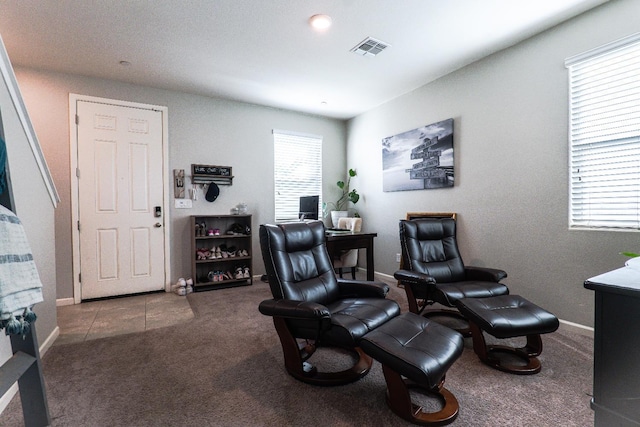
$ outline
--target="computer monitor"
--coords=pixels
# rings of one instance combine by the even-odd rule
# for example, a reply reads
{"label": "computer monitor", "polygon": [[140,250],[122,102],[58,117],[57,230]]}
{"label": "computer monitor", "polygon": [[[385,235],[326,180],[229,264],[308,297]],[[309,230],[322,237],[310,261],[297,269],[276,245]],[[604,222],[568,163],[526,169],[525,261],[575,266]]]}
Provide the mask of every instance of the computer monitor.
{"label": "computer monitor", "polygon": [[299,220],[309,219],[318,220],[319,200],[319,195],[313,196],[304,196],[300,197],[299,210]]}

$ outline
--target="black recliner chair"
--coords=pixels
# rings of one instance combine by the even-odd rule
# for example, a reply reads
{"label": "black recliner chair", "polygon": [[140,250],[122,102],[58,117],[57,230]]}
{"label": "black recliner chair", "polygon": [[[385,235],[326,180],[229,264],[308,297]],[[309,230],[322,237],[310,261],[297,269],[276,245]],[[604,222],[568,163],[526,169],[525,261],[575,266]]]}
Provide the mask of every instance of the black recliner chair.
{"label": "black recliner chair", "polygon": [[[285,366],[289,374],[303,382],[319,385],[336,385],[352,382],[368,374],[373,359],[361,350],[358,342],[365,335],[401,313],[397,302],[385,298],[390,287],[383,283],[340,279],[336,278],[331,260],[326,249],[324,225],[319,221],[306,223],[292,223],[276,225],[261,225],[259,230],[262,254],[273,298],[262,302],[259,307],[261,313],[272,317],[283,349]],[[319,346],[344,348],[357,353],[357,360],[352,367],[340,372],[320,372],[307,361]]]}
{"label": "black recliner chair", "polygon": [[[260,226],[260,243],[273,299],[264,301],[258,306],[261,313],[272,317],[282,346],[286,369],[292,376],[307,383],[318,385],[338,385],[357,380],[369,372],[373,357],[381,363],[387,387],[387,402],[392,412],[413,423],[423,425],[443,425],[455,420],[460,406],[454,395],[444,387],[446,373],[463,351],[464,345],[462,336],[451,329],[412,313],[401,314],[397,302],[385,298],[389,288],[385,283],[337,279],[325,243],[324,226],[321,222]],[[338,347],[350,350],[358,356],[352,367],[340,372],[321,372],[307,362],[319,346]],[[432,395],[441,401],[441,407],[433,412],[412,401],[412,393]]]}
{"label": "black recliner chair", "polygon": [[[410,311],[427,317],[439,315],[447,315],[467,320],[459,311],[447,309],[435,310],[426,308],[436,303],[449,307],[456,307],[456,302],[463,298],[483,298],[509,294],[509,289],[499,281],[507,277],[507,273],[498,269],[465,266],[459,252],[456,239],[456,221],[451,218],[423,218],[400,221],[399,230],[402,255],[402,267],[393,275],[404,287],[407,296]],[[470,335],[469,327],[455,328],[466,336]]]}

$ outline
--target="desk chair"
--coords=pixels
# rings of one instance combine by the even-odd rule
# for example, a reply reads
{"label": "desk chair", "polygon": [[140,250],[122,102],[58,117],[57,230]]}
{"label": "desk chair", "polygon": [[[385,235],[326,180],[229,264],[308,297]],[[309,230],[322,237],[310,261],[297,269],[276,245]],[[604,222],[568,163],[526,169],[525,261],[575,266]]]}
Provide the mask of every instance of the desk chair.
{"label": "desk chair", "polygon": [[[334,269],[338,272],[340,278],[343,278],[343,269],[350,268],[352,277],[352,279],[356,280],[356,270],[358,259],[358,249],[351,249],[340,254],[339,258],[334,259],[333,262]],[[337,228],[342,229],[349,230],[353,232],[360,232],[362,225],[362,218],[339,218]]]}

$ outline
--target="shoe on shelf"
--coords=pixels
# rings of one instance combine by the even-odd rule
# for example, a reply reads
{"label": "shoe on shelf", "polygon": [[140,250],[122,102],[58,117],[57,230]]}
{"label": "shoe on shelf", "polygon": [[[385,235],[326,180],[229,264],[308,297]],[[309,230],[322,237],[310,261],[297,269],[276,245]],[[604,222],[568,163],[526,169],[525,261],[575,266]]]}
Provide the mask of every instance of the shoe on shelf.
{"label": "shoe on shelf", "polygon": [[244,267],[243,276],[243,278],[251,278],[250,272],[248,267]]}
{"label": "shoe on shelf", "polygon": [[223,244],[219,246],[221,258],[228,258],[228,249],[226,245],[227,244]]}
{"label": "shoe on shelf", "polygon": [[235,279],[243,279],[244,277],[243,271],[241,267],[237,267],[235,271]]}

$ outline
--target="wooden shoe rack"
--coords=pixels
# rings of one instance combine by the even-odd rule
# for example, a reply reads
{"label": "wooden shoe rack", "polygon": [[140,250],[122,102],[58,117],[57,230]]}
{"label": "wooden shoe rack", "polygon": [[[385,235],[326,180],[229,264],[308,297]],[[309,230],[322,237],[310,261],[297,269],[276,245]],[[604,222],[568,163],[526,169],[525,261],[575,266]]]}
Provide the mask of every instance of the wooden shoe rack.
{"label": "wooden shoe rack", "polygon": [[[212,290],[232,287],[252,285],[253,281],[252,272],[252,215],[210,215],[208,216],[191,216],[190,228],[191,232],[191,246],[192,276],[194,283],[194,291]],[[239,269],[242,276],[237,275]]]}

